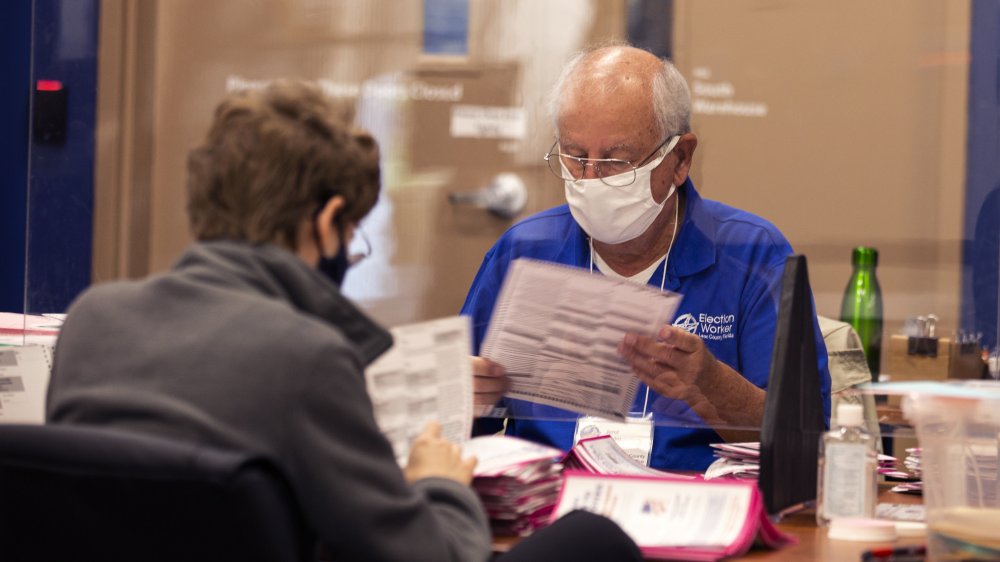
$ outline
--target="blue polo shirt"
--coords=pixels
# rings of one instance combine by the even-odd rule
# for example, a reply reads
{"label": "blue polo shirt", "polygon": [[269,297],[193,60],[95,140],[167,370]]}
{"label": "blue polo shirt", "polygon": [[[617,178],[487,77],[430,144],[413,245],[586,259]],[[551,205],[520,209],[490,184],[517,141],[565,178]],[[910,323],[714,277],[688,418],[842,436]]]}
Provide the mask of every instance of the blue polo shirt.
{"label": "blue polo shirt", "polygon": [[[775,226],[762,218],[718,202],[702,199],[689,179],[678,189],[686,195],[684,217],[671,252],[664,279],[663,267],[656,269],[648,283],[684,295],[674,323],[701,337],[712,354],[761,389],[767,387],[783,269],[792,247]],[[512,260],[523,257],[587,268],[591,267],[588,237],[574,220],[567,206],[563,205],[526,218],[510,228],[486,254],[461,311],[472,318],[475,351],[478,355],[504,277]],[[652,411],[655,422],[650,465],[657,468],[703,470],[714,460],[709,444],[722,441],[718,434],[703,423],[679,423],[675,412],[688,410],[684,405],[650,391],[648,403],[646,385],[641,385],[632,411]],[[509,415],[507,433],[567,450],[572,447],[576,414],[545,405],[520,400],[503,399]],[[830,416],[830,382],[826,351],[818,324],[814,321],[825,419]],[[500,420],[482,419],[477,424],[477,432],[499,431]]]}

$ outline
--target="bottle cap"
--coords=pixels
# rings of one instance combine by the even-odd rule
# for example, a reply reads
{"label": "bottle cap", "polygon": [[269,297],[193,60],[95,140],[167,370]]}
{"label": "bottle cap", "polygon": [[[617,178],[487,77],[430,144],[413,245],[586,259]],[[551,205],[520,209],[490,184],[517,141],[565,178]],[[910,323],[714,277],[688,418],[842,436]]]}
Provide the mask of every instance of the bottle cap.
{"label": "bottle cap", "polygon": [[878,252],[876,248],[860,246],[854,248],[852,254],[852,265],[877,266],[878,260]]}
{"label": "bottle cap", "polygon": [[859,404],[843,403],[838,404],[836,414],[836,425],[846,427],[858,427],[864,425],[863,407]]}

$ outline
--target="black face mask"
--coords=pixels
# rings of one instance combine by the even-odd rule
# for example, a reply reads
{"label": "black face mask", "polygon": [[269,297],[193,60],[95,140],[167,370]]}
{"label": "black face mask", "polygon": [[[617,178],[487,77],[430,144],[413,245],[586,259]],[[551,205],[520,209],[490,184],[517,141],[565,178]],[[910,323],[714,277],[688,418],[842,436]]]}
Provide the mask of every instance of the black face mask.
{"label": "black face mask", "polygon": [[320,258],[316,268],[337,286],[341,287],[350,264],[348,258],[348,251],[345,242],[342,229],[338,228],[340,244],[337,254],[333,257],[325,257],[323,254],[322,246],[318,230],[314,227],[314,235],[316,240],[317,248],[320,253]]}
{"label": "black face mask", "polygon": [[349,267],[349,261],[347,257],[347,249],[343,242],[341,242],[339,250],[336,256],[331,258],[321,256],[318,264],[317,269],[339,287],[341,287]]}

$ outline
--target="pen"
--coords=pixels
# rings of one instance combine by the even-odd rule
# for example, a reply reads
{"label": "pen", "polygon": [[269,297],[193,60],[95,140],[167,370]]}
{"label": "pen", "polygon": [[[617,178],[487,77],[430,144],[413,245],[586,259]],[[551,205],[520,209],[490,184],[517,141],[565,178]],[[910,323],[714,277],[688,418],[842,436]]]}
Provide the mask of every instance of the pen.
{"label": "pen", "polygon": [[861,557],[861,562],[921,562],[925,559],[926,549],[926,545],[909,545],[911,546],[893,547],[885,547],[877,548],[865,551]]}

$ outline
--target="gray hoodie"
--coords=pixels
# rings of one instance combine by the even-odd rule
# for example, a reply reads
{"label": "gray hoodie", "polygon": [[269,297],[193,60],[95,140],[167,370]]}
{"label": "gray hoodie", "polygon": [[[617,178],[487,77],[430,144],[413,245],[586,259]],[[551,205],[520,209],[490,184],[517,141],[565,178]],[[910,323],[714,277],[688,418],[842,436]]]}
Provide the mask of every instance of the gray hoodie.
{"label": "gray hoodie", "polygon": [[363,368],[391,345],[391,336],[357,309],[330,282],[291,253],[275,246],[213,241],[191,247],[170,272],[138,282],[116,282],[90,288],[71,307],[57,345],[47,408],[50,422],[108,426],[263,454],[272,459],[288,478],[307,519],[336,560],[397,561],[477,561],[489,558],[491,541],[486,517],[476,495],[468,487],[447,479],[429,478],[409,486],[395,461],[392,449],[377,427],[363,377]]}

